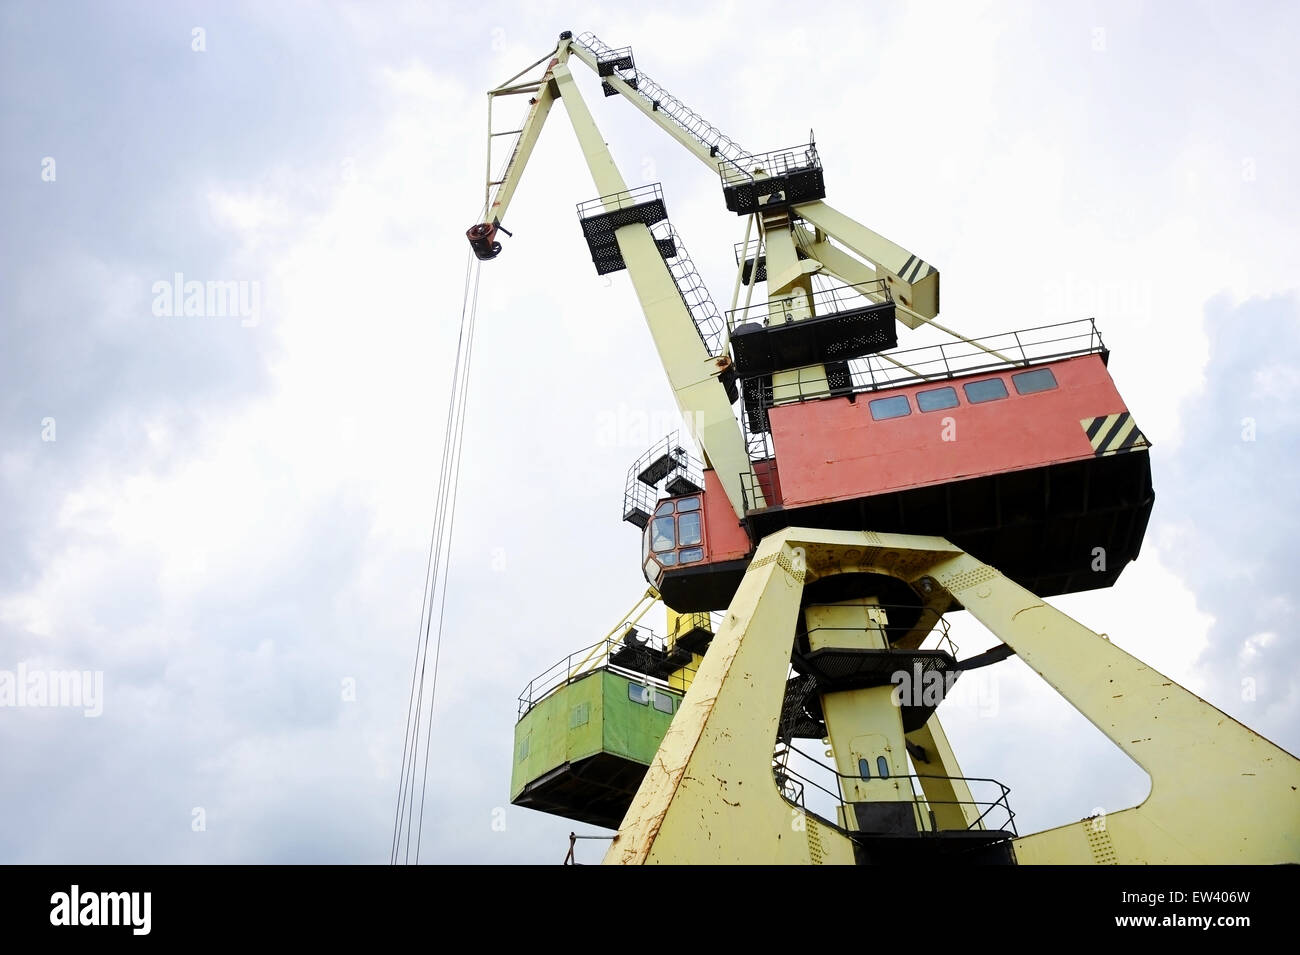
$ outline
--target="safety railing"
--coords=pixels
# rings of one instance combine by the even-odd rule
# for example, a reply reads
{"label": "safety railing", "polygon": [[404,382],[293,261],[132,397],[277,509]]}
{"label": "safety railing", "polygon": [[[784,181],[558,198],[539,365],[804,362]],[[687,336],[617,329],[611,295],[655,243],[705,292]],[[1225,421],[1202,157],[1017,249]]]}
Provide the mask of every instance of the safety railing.
{"label": "safety railing", "polygon": [[[743,507],[747,511],[769,507],[780,503],[779,496],[776,492],[776,482],[769,470],[764,469],[762,473],[753,468],[740,473],[740,481]],[[746,428],[746,437],[752,464],[761,464],[771,459],[770,436],[762,432],[755,433]]]}
{"label": "safety railing", "polygon": [[[943,650],[956,659],[958,655],[958,647],[952,639],[948,620],[934,609],[921,606],[919,618],[913,621],[919,607],[911,605],[882,603],[873,606],[883,613],[883,621],[876,626],[893,640],[900,636],[898,620],[905,620],[909,622],[907,629],[911,630],[920,625],[929,625],[930,629],[925,641],[927,649]],[[839,631],[851,633],[862,633],[862,627],[823,627],[810,628],[803,632],[810,636],[814,634],[827,634]],[[805,610],[821,605],[811,604],[806,606]],[[827,643],[825,637],[818,642]]]}
{"label": "safety railing", "polygon": [[556,691],[599,670],[606,670],[617,673],[644,685],[680,694],[694,677],[695,667],[688,662],[678,669],[684,676],[675,676],[672,680],[651,676],[630,666],[620,664],[610,659],[626,648],[647,649],[656,653],[667,654],[668,648],[665,639],[647,628],[639,626],[630,626],[618,635],[604,638],[565,656],[529,682],[519,695],[517,717],[521,719],[533,708]]}
{"label": "safety railing", "polygon": [[663,193],[660,183],[652,183],[589,200],[576,204],[579,219],[584,219],[610,212],[642,206],[657,200],[662,203]]}
{"label": "safety railing", "polygon": [[636,459],[627,472],[623,502],[623,520],[642,528],[646,526],[657,503],[661,488],[673,483],[675,478],[680,478],[700,489],[704,484],[702,462],[690,454],[680,442],[678,432],[671,432]]}
{"label": "safety railing", "polygon": [[719,164],[719,171],[724,187],[736,186],[755,181],[760,178],[786,176],[799,172],[822,169],[815,143],[810,142],[759,154],[753,154],[737,159],[729,159]]}
{"label": "safety railing", "polygon": [[[801,764],[818,767],[825,782],[820,782],[790,766],[788,761],[782,764],[778,773],[774,765],[774,777],[778,788],[787,800],[802,810],[809,811],[807,803],[810,789],[841,807],[847,806],[852,800],[846,799],[846,784],[855,784],[908,781],[907,800],[913,807],[919,836],[930,836],[953,829],[1006,831],[1018,836],[1015,824],[1015,814],[1009,803],[1010,788],[995,779],[972,777],[952,777],[928,774],[924,775],[891,776],[869,780],[865,777],[845,776],[794,746],[788,746],[789,751],[802,757]],[[930,800],[924,795],[922,780],[954,781],[963,783],[972,796],[971,800]],[[964,807],[963,815],[970,820],[965,827],[939,826],[935,808],[940,807]],[[833,819],[826,821],[839,827]]]}
{"label": "safety railing", "polygon": [[725,615],[721,612],[709,611],[698,611],[696,612],[681,613],[675,616],[675,626],[673,631],[667,635],[670,641],[696,630],[705,630],[715,634]]}
{"label": "safety railing", "polygon": [[1103,353],[1107,350],[1092,318],[999,333],[974,339],[940,343],[912,349],[898,350],[849,361],[855,392],[873,391],[887,387],[945,379],[977,373],[1002,370],[1095,353]]}
{"label": "safety railing", "polygon": [[652,227],[651,232],[656,239],[670,239],[676,251],[674,255],[666,260],[670,273],[700,337],[710,355],[716,357],[722,353],[724,332],[724,321],[685,246],[680,235],[669,221],[663,221]]}
{"label": "safety railing", "polygon": [[822,317],[866,307],[873,303],[891,300],[890,292],[883,278],[853,285],[837,285],[815,291],[810,298],[799,296],[754,304],[727,311],[726,318],[728,327],[733,333],[740,325],[757,324],[765,327],[807,318]]}
{"label": "safety railing", "polygon": [[[940,343],[911,349],[887,351],[848,361],[851,393],[857,394],[984,373],[993,373],[1091,354],[1106,354],[1106,348],[1093,318],[1006,332],[974,339]],[[766,429],[766,411],[775,404],[772,385],[762,379],[745,381],[746,431],[760,433]],[[833,384],[825,374],[818,375],[813,368],[800,369],[799,394],[790,389],[790,401],[805,400],[799,396],[823,397]]]}
{"label": "safety railing", "polygon": [[[629,70],[614,70],[612,74],[626,81],[653,111],[661,113],[688,135],[708,148],[711,154],[724,161],[746,164],[750,156],[748,152],[668,91],[642,70],[634,67]],[[611,48],[590,32],[583,32],[573,42],[589,51],[597,62],[616,63],[624,51]],[[625,48],[630,56],[630,48]]]}

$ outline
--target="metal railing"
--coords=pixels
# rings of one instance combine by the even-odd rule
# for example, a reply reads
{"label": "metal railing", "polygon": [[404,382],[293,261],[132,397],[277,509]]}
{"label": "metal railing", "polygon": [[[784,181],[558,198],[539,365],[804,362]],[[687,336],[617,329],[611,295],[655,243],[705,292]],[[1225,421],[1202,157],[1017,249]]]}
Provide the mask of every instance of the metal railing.
{"label": "metal railing", "polygon": [[[654,111],[662,113],[684,132],[705,146],[722,161],[744,164],[752,156],[745,149],[671,94],[642,70],[635,68],[628,70],[617,70],[613,74],[633,85],[634,94],[644,100]],[[590,32],[583,32],[573,42],[590,52],[597,61],[610,59],[620,52],[610,47]]]}
{"label": "metal railing", "polygon": [[[681,443],[678,432],[674,431],[655,443],[632,464],[627,474],[623,502],[623,520],[644,528],[657,504],[661,488],[667,479],[676,475],[682,475],[701,489],[704,485],[702,462],[691,455]],[[652,485],[639,477],[651,463],[666,456],[672,459],[673,467]]]}
{"label": "metal railing", "polygon": [[[941,806],[971,807],[978,814],[964,829],[1006,831],[1018,836],[1015,824],[1015,814],[1009,804],[1009,787],[994,779],[975,777],[953,777],[923,774],[872,779],[872,783],[906,780],[917,823],[918,835],[931,836],[943,831],[953,831],[952,827],[941,828],[936,821],[934,807]],[[774,766],[774,781],[788,802],[807,812],[806,798],[810,787],[843,807],[848,805],[845,795],[845,781],[855,784],[867,781],[860,777],[845,776],[794,746],[787,744],[788,750],[820,769],[830,778],[830,783],[824,785],[784,763],[778,777]],[[922,791],[918,793],[918,783],[924,779],[963,781],[973,797],[969,800],[928,800]],[[988,798],[976,798],[976,789],[988,793]],[[824,818],[827,823],[840,828],[837,822]]]}
{"label": "metal railing", "polygon": [[872,303],[890,300],[891,296],[885,280],[878,279],[853,285],[836,285],[816,291],[809,298],[797,297],[753,304],[749,306],[730,310],[726,314],[728,328],[734,332],[740,325],[757,324],[767,327],[807,318],[822,317],[866,307]]}
{"label": "metal railing", "polygon": [[[740,473],[740,480],[743,508],[747,511],[769,507],[780,503],[780,498],[776,491],[776,481],[768,469],[761,477],[756,469],[752,469]],[[770,434],[750,429],[746,418],[746,438],[751,464],[764,462],[772,458]]]}
{"label": "metal railing", "polygon": [[[900,630],[900,626],[894,622],[891,614],[897,613],[905,619],[919,609],[921,613],[917,623],[926,622],[930,623],[930,628],[925,641],[933,640],[933,644],[924,649],[943,650],[956,660],[958,656],[958,647],[951,638],[949,620],[932,608],[923,606],[919,608],[915,605],[883,604],[873,605],[885,613],[885,622],[875,625],[875,629],[888,632]],[[863,627],[815,627],[804,631],[808,635],[841,631],[856,633],[862,633]],[[810,604],[805,606],[805,610],[823,605]]]}
{"label": "metal railing", "polygon": [[623,191],[591,199],[577,204],[577,213],[580,220],[626,208],[630,208],[658,200],[662,203],[663,193],[660,183],[651,183]]}
{"label": "metal railing", "polygon": [[749,155],[736,159],[728,159],[718,165],[724,188],[756,181],[764,177],[777,177],[803,171],[822,169],[814,141],[763,153]]}
{"label": "metal railing", "polygon": [[[681,668],[689,678],[676,678],[671,681],[651,676],[628,667],[610,663],[610,657],[626,646],[643,647],[667,653],[665,638],[642,626],[630,626],[617,636],[609,636],[569,654],[548,668],[528,683],[518,697],[517,718],[521,719],[533,708],[556,691],[597,671],[606,670],[617,673],[644,685],[680,695],[695,674],[695,668],[689,664]],[[636,644],[625,643],[629,630],[635,634]]]}
{"label": "metal railing", "polygon": [[[1105,354],[1106,348],[1092,318],[1001,333],[970,340],[939,343],[911,349],[887,351],[848,361],[851,393],[858,394],[921,383],[946,381],[954,378],[1017,369],[1092,354]],[[747,433],[761,432],[757,422],[750,422],[751,406],[764,412],[775,405],[773,388],[763,380],[752,379],[745,382],[746,394],[752,396],[745,407]],[[800,394],[790,393],[790,402],[825,397],[832,384],[826,375],[819,375],[811,368],[800,369]]]}
{"label": "metal railing", "polygon": [[978,373],[1003,370],[1072,357],[1105,352],[1106,348],[1093,318],[994,334],[965,341],[945,342],[916,348],[886,352],[849,361],[855,392],[873,391],[888,387],[946,379]]}
{"label": "metal railing", "polygon": [[[673,253],[665,258],[670,274],[702,340],[711,356],[716,357],[721,354],[724,334],[724,322],[678,232],[669,220],[664,218],[649,225],[652,236],[661,247],[671,246]],[[662,205],[663,195],[661,184],[653,183],[579,203],[576,208],[579,219],[584,220],[657,201]]]}
{"label": "metal railing", "polygon": [[677,254],[666,260],[670,273],[700,337],[710,355],[716,357],[722,353],[724,332],[724,321],[685,246],[680,235],[670,221],[665,220],[652,227],[651,232],[656,239],[671,239]]}
{"label": "metal railing", "polygon": [[715,634],[725,617],[725,613],[718,611],[699,611],[679,614],[676,618],[676,627],[673,633],[668,635],[674,640],[696,629],[703,629]]}

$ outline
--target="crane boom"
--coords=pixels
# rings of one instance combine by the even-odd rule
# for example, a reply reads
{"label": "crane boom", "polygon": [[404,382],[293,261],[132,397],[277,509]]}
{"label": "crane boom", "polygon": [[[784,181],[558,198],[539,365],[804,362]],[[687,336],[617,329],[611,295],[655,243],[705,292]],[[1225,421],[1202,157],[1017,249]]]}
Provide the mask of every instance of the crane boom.
{"label": "crane boom", "polygon": [[652,121],[717,173],[727,163],[743,165],[753,158],[750,153],[671,94],[641,70],[635,70],[635,75],[624,77],[618,71],[630,72],[635,69],[630,48],[612,49],[593,34],[587,31],[571,42],[572,53],[600,76],[607,92],[614,91],[622,95]]}
{"label": "crane boom", "polygon": [[677,404],[709,467],[715,472],[738,518],[744,515],[746,501],[741,478],[749,469],[749,455],[742,431],[731,406],[734,399],[721,379],[728,363],[724,355],[714,355],[683,288],[662,254],[661,242],[676,242],[652,235],[650,225],[667,218],[649,219],[643,210],[657,201],[662,214],[662,198],[649,200],[643,190],[629,190],[568,69],[570,41],[563,40],[538,83],[500,86],[489,97],[522,90],[536,92],[500,180],[488,184],[498,189],[488,203],[489,219],[469,229],[469,240],[480,258],[493,258],[501,250],[494,237],[521,177],[554,100],[562,100],[601,198],[595,204],[594,217],[607,217],[620,266],[627,268]]}
{"label": "crane boom", "polygon": [[[664,264],[678,244],[675,231],[652,233],[651,226],[667,218],[658,197],[659,219],[648,219],[636,209],[647,204],[645,194],[628,190],[578,90],[568,66],[571,55],[599,75],[606,95],[621,95],[721,178],[725,189],[746,191],[767,252],[784,266],[769,283],[769,299],[799,318],[815,317],[815,307],[790,309],[792,303],[811,300],[811,275],[837,276],[868,298],[895,300],[898,318],[913,329],[938,313],[938,272],[931,265],[819,201],[825,190],[810,192],[805,203],[793,203],[784,174],[794,153],[754,155],[701,117],[636,66],[630,48],[613,49],[588,32],[576,39],[566,31],[553,52],[489,92],[489,170],[483,220],[466,233],[478,258],[492,259],[502,250],[497,236],[509,206],[555,100],[563,99],[599,193],[613,242],[605,242],[621,267],[628,268],[677,403],[709,467],[715,472],[738,519],[750,508],[764,505],[763,490],[752,474],[750,446],[731,406],[737,397],[725,329],[700,282],[684,288],[680,270]],[[490,107],[497,96],[530,94],[528,112],[520,129],[494,132]],[[499,178],[491,179],[491,142],[500,135],[516,137]],[[539,80],[519,80],[544,62],[547,66]],[[810,144],[803,154],[816,163],[816,148]],[[811,379],[826,379],[825,371],[814,370]],[[816,227],[811,234],[800,222],[806,219]],[[757,278],[745,281],[750,295]]]}

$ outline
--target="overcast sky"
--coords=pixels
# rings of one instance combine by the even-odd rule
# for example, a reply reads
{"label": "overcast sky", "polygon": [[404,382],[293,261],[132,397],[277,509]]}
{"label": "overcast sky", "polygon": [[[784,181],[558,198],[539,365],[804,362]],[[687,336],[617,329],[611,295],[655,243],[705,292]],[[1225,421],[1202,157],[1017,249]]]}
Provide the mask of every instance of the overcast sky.
{"label": "overcast sky", "polygon": [[[466,230],[482,206],[486,90],[546,53],[564,28],[634,47],[639,66],[753,152],[802,142],[815,129],[831,203],[942,270],[944,323],[972,335],[1095,315],[1113,352],[1110,367],[1152,450],[1157,503],[1142,555],[1112,590],[1052,602],[1284,747],[1300,750],[1296,585],[1300,372],[1297,7],[1286,3],[925,3],[604,5],[533,2],[525,10],[474,4],[0,3],[0,279],[0,669],[102,671],[102,716],[62,708],[0,707],[0,862],[386,862],[417,617],[460,304]],[[572,207],[596,195],[562,110],[555,109],[509,216],[505,254],[484,268],[421,860],[558,863],[571,823],[508,805],[515,698],[529,678],[609,629],[641,591],[638,533],[619,521],[623,478],[631,461],[673,424],[673,404],[626,275],[596,277]],[[965,772],[1008,783],[1022,833],[1133,805],[1147,792],[1146,776],[1013,657],[941,711]],[[742,221],[725,210],[716,178],[577,66],[575,71],[629,183],[663,181],[670,214],[719,300],[728,298]],[[183,281],[243,283],[247,308],[231,316],[167,315],[155,287]],[[965,654],[993,642],[962,614],[953,627]]]}

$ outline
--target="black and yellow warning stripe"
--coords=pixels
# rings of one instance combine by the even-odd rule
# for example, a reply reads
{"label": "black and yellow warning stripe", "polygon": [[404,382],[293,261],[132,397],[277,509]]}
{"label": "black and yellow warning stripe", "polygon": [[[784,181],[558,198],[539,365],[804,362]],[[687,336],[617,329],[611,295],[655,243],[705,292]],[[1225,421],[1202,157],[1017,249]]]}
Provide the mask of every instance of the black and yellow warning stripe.
{"label": "black and yellow warning stripe", "polygon": [[[934,267],[914,255],[910,255],[908,259],[896,274],[902,279],[910,284],[915,284],[919,279],[927,277],[936,271]],[[924,273],[920,270],[925,267]]]}
{"label": "black and yellow warning stripe", "polygon": [[1081,419],[1081,424],[1089,441],[1097,456],[1103,456],[1141,449],[1150,448],[1150,443],[1137,427],[1129,412],[1125,411],[1108,415]]}

